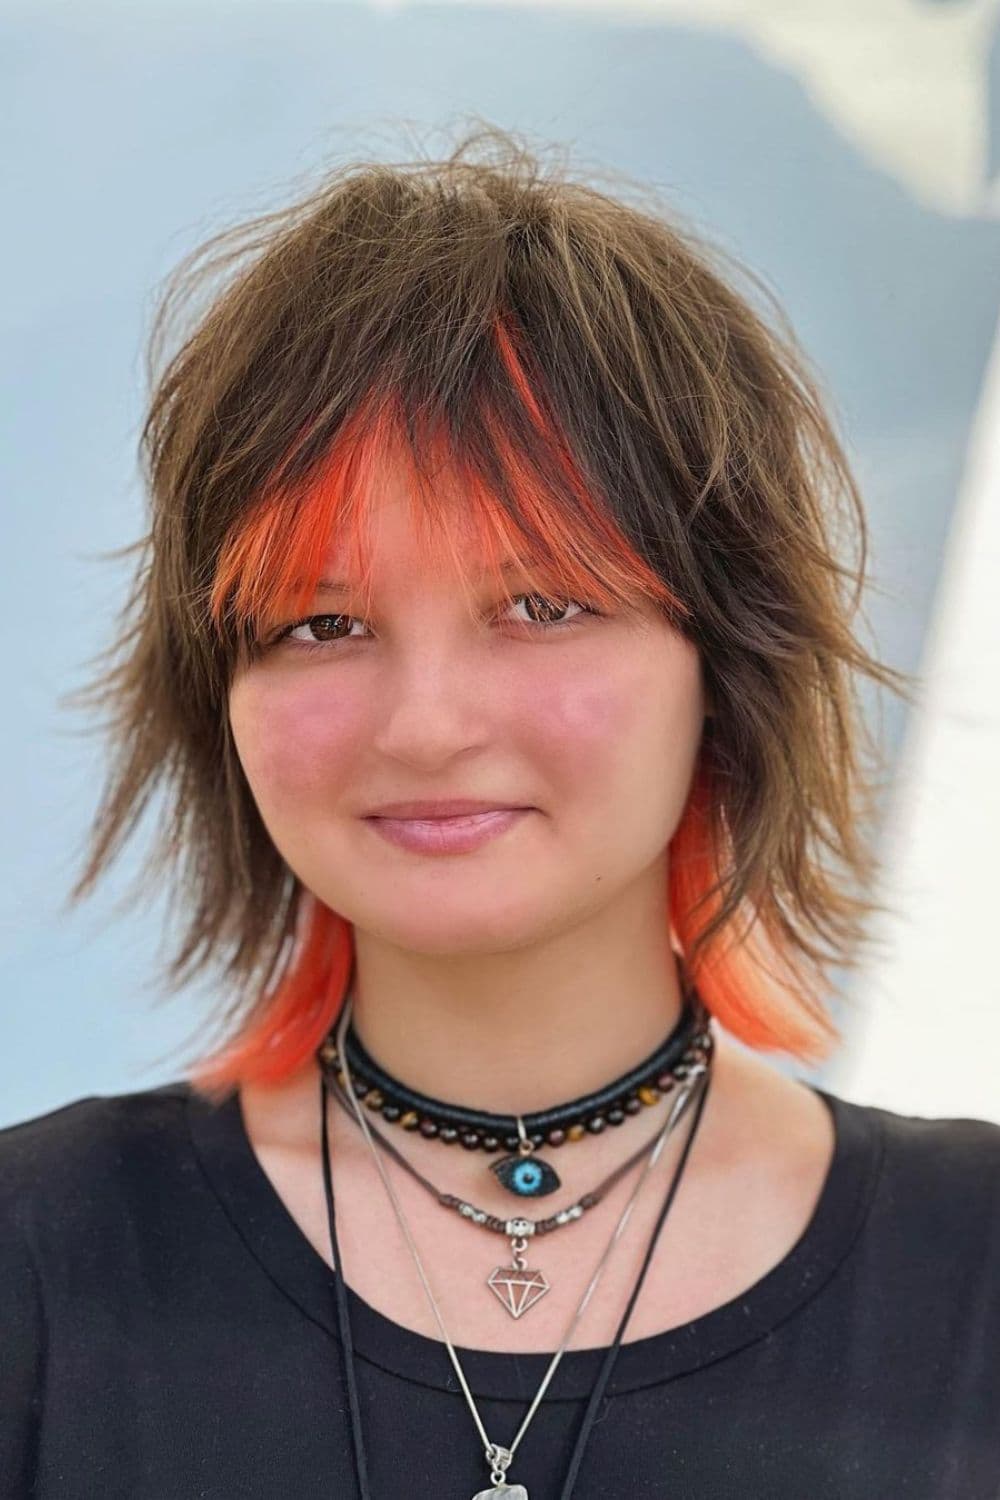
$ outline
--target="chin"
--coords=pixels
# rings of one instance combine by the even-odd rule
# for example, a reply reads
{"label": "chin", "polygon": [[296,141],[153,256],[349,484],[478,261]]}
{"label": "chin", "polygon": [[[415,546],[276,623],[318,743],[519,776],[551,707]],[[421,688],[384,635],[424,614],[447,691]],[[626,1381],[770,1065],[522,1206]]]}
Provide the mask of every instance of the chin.
{"label": "chin", "polygon": [[355,921],[355,927],[399,949],[429,956],[466,956],[512,951],[536,942],[552,927],[554,914],[543,912],[537,894],[521,889],[516,902],[505,904],[485,892],[480,900],[472,901],[467,890],[450,903],[442,891],[429,898],[415,895],[401,911],[360,911]]}

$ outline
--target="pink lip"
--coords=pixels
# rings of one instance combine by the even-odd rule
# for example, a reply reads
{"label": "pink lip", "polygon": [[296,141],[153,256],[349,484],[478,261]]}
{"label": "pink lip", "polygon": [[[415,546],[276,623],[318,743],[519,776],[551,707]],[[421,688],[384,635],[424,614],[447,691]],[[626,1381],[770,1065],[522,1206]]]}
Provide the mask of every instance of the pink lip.
{"label": "pink lip", "polygon": [[495,808],[451,817],[397,818],[370,816],[363,820],[389,842],[415,852],[438,854],[464,853],[476,849],[507,830],[533,809],[527,808]]}
{"label": "pink lip", "polygon": [[369,809],[367,816],[406,819],[442,818],[516,807],[522,805],[499,803],[494,800],[465,798],[459,799],[420,800],[389,803]]}

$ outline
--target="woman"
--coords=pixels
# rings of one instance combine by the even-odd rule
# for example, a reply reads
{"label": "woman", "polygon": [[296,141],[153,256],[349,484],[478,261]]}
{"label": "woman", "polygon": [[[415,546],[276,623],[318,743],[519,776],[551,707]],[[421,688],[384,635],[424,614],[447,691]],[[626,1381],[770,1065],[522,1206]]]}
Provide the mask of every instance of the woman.
{"label": "woman", "polygon": [[[184,268],[153,332],[157,361],[178,302],[206,272],[235,267],[157,370],[143,443],[153,513],[118,642],[82,702],[109,705],[115,758],[74,898],[92,889],[158,787],[166,797],[150,878],[171,874],[186,920],[168,970],[171,985],[213,968],[221,977],[220,1032],[169,1085],[110,1097],[90,1096],[0,1132],[4,1320],[0,1465],[3,1495],[483,1497],[907,1497],[995,1500],[1000,1491],[1000,1127],[977,1119],[922,1119],[848,1101],[782,1073],[762,1053],[817,1064],[840,1038],[827,1009],[833,966],[857,963],[874,874],[859,681],[906,688],[852,633],[865,570],[865,520],[852,476],[801,350],[725,277],[720,257],[661,210],[550,171],[512,138],[490,131],[441,162],[354,165]],[[839,554],[844,520],[860,545],[853,563]]]}

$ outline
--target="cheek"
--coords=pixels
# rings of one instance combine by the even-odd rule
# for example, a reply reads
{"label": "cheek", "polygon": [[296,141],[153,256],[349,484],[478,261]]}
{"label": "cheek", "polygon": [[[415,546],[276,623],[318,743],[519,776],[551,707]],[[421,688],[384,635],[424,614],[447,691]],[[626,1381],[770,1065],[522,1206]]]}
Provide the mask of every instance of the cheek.
{"label": "cheek", "polygon": [[311,687],[248,678],[234,686],[230,696],[230,719],[237,750],[251,789],[262,807],[309,799],[315,794],[329,795],[331,781],[336,782],[338,769],[348,765],[362,731],[362,712],[346,693],[338,696],[336,711]]}
{"label": "cheek", "polygon": [[612,801],[657,784],[664,788],[688,780],[701,736],[704,712],[700,668],[695,649],[678,640],[659,644],[659,649],[617,653],[615,658],[591,663],[586,671],[533,684],[531,698],[522,703],[525,731],[536,754],[545,760],[547,768],[557,767],[560,781],[581,786],[588,783],[595,796],[604,792]]}
{"label": "cheek", "polygon": [[610,674],[588,674],[578,677],[556,676],[525,696],[522,706],[523,733],[534,753],[554,779],[574,781],[586,780],[603,773],[614,763],[616,743],[635,715],[635,709],[621,683]]}

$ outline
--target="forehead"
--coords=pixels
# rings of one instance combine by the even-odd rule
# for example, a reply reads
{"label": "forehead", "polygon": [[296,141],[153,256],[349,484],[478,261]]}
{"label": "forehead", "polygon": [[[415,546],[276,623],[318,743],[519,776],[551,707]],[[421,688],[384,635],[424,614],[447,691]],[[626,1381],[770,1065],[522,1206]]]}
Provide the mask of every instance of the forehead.
{"label": "forehead", "polygon": [[365,578],[400,585],[417,576],[424,580],[459,578],[475,586],[492,578],[504,578],[527,568],[545,565],[542,549],[510,535],[502,537],[484,527],[472,499],[455,470],[440,470],[434,475],[432,496],[426,482],[416,483],[409,463],[390,452],[365,478],[364,487],[356,493],[359,502],[355,525],[345,529],[342,541],[334,524],[324,552],[317,587],[329,591],[355,586]]}

